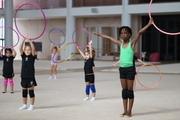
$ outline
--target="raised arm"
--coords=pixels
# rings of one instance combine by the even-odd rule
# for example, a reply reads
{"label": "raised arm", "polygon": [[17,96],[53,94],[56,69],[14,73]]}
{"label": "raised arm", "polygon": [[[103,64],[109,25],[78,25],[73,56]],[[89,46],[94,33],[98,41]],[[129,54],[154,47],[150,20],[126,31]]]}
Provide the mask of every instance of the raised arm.
{"label": "raised arm", "polygon": [[93,32],[94,35],[99,36],[108,40],[109,40],[114,43],[120,46],[121,45],[121,41],[119,40],[117,40],[109,36],[105,35],[95,32]]}
{"label": "raised arm", "polygon": [[36,53],[35,49],[35,46],[34,45],[30,39],[31,38],[27,38],[28,42],[29,41],[31,48],[33,57],[34,55],[35,57],[35,51]]}
{"label": "raised arm", "polygon": [[92,58],[93,57],[92,52],[92,40],[90,40],[88,44],[89,49],[90,51],[89,50],[90,54],[90,58]]}
{"label": "raised arm", "polygon": [[153,22],[153,19],[150,19],[147,25],[142,28],[137,34],[136,36],[132,41],[132,47],[134,51],[134,49],[136,44],[143,32],[145,32],[149,26],[151,26]]}
{"label": "raised arm", "polygon": [[50,48],[50,52],[53,53],[53,44],[51,44]]}
{"label": "raised arm", "polygon": [[85,55],[84,54],[77,45],[77,48],[82,57],[85,59]]}
{"label": "raised arm", "polygon": [[2,54],[3,49],[1,49],[0,52],[0,57],[4,56]]}
{"label": "raised arm", "polygon": [[19,48],[20,54],[21,56],[23,53],[23,46],[26,39],[27,38],[23,38]]}
{"label": "raised arm", "polygon": [[13,57],[15,58],[17,54],[17,53],[14,48],[11,48],[13,52]]}
{"label": "raised arm", "polygon": [[137,59],[137,61],[144,65],[148,65],[140,59]]}

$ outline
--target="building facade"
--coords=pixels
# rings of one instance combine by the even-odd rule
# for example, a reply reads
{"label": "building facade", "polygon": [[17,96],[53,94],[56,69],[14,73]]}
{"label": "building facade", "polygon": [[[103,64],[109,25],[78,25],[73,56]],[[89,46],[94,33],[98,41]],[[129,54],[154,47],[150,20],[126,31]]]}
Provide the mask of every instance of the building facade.
{"label": "building facade", "polygon": [[[66,38],[66,43],[72,42],[72,34],[76,28],[86,28],[90,33],[93,40],[93,46],[96,51],[96,58],[98,58],[105,54],[117,56],[119,55],[119,47],[107,40],[100,38],[96,37],[92,34],[94,30],[95,31],[111,36],[119,40],[118,28],[125,25],[131,27],[133,31],[132,39],[140,29],[147,24],[149,19],[148,12],[148,6],[150,0],[87,0],[13,0],[13,4],[4,4],[2,0],[0,7],[3,9],[0,10],[1,18],[0,24],[10,25],[11,26],[10,22],[15,23],[13,21],[9,21],[9,24],[2,21],[5,19],[4,21],[13,17],[15,10],[21,5],[28,2],[37,4],[42,8],[46,16],[46,30],[42,37],[35,41],[42,42],[42,52],[38,52],[38,57],[45,60],[50,53],[49,50],[50,44],[48,36],[50,30],[54,28],[59,28],[65,32],[66,36],[63,35],[57,31],[51,32],[51,38],[55,43],[59,43]],[[160,53],[160,61],[180,61],[180,58],[178,54],[180,54],[180,35],[172,36],[167,35],[163,34],[151,26],[142,36],[138,43],[137,43],[135,51],[141,55],[141,52],[146,52],[146,56],[147,60],[151,53],[157,52]],[[158,0],[154,0],[151,9],[152,16],[154,19],[156,25],[160,28],[165,31],[172,32],[180,32],[180,1],[178,0]],[[29,36],[35,37],[39,35],[43,29],[44,26],[43,21],[44,23],[43,17],[41,13],[36,7],[29,5],[25,5],[18,11],[17,18],[17,25],[22,34],[29,34]],[[89,39],[86,33],[82,31],[77,31],[74,38],[77,43],[82,46],[86,45]],[[74,52],[76,46],[70,45],[64,49],[60,52],[61,58],[65,58]],[[13,37],[12,43],[7,41],[11,41],[10,34],[4,36],[6,45],[15,43],[17,41],[17,37],[12,31]],[[12,10],[11,14],[6,12],[9,10]],[[7,5],[12,5],[13,5],[12,9]],[[2,36],[0,40],[3,41],[3,36]],[[11,27],[15,28],[13,23]],[[14,48],[18,49],[18,45]],[[17,58],[20,58],[19,54]]]}

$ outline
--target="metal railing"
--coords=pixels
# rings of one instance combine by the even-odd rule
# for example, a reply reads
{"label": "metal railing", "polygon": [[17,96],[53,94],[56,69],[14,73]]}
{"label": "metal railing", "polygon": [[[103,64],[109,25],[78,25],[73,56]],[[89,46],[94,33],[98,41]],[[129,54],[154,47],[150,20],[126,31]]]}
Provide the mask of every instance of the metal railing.
{"label": "metal railing", "polygon": [[[149,3],[151,1],[149,0],[129,0],[129,4],[140,4]],[[161,3],[174,2],[180,2],[180,0],[154,0],[153,3]]]}
{"label": "metal railing", "polygon": [[[42,9],[46,9],[61,8],[65,8],[66,6],[66,0],[13,0],[13,7],[15,11],[20,5],[21,5],[27,2],[30,2],[36,4],[42,8]],[[25,5],[27,6],[24,6],[20,9],[22,10],[26,10],[37,9],[36,7],[29,5]]]}
{"label": "metal railing", "polygon": [[81,7],[96,6],[108,6],[121,5],[122,4],[122,0],[73,0],[73,7]]}

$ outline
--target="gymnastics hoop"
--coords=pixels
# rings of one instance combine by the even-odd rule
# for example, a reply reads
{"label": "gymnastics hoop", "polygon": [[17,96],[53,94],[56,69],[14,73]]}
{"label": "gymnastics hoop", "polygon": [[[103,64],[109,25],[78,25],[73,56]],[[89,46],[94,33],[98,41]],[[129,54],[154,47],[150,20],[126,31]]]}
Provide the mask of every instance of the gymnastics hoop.
{"label": "gymnastics hoop", "polygon": [[[136,78],[138,82],[142,87],[147,88],[153,88],[157,87],[160,83],[162,79],[162,74],[159,68],[155,65],[151,64],[146,64],[148,65],[143,65],[140,67],[139,68],[137,71],[137,73]],[[159,81],[153,86],[146,86],[141,83],[138,78],[138,74],[141,68],[145,67],[143,66],[154,66],[158,71],[160,75]]]}
{"label": "gymnastics hoop", "polygon": [[[54,61],[54,56],[56,55],[53,55],[53,62],[58,63],[58,64],[66,61],[73,57],[76,53],[77,52],[77,48],[75,51],[75,52],[65,59],[58,62]],[[59,53],[60,50],[67,46],[71,44],[78,44],[75,42],[72,42],[68,43],[57,49],[59,50],[55,53]]]}
{"label": "gymnastics hoop", "polygon": [[135,92],[136,88],[136,80],[135,78],[133,85],[133,89]]}
{"label": "gymnastics hoop", "polygon": [[26,3],[22,4],[21,6],[19,6],[14,15],[14,23],[17,31],[23,38],[27,38],[26,37],[22,35],[17,26],[16,20],[17,14],[21,7],[25,6],[26,5],[31,5],[39,9],[41,12],[43,16],[44,20],[44,28],[42,32],[38,37],[32,38],[31,39],[31,40],[35,40],[41,37],[44,33],[46,29],[46,18],[45,14],[41,8],[37,5],[33,3]]}
{"label": "gymnastics hoop", "polygon": [[[152,23],[156,29],[165,34],[170,35],[179,35],[180,33],[180,32],[173,33],[167,32],[164,31],[157,27],[155,23],[154,22]],[[153,18],[151,16],[151,7],[153,0],[151,0],[148,7],[149,18]]]}
{"label": "gymnastics hoop", "polygon": [[[65,40],[65,35],[63,31],[59,28],[54,28],[50,30],[48,36],[50,42],[56,46],[62,46],[60,45],[64,44]],[[60,31],[64,36],[64,41],[60,44],[55,44],[50,38],[50,33],[55,30]]]}
{"label": "gymnastics hoop", "polygon": [[18,44],[20,39],[19,36],[18,32],[16,31],[12,28],[8,26],[0,26],[0,28],[6,28],[10,29],[15,32],[18,38],[17,43],[15,45],[8,47],[4,46],[6,47],[0,46],[2,48],[13,48]]}
{"label": "gymnastics hoop", "polygon": [[[79,30],[81,30],[87,33],[87,34],[89,38],[90,41],[92,39],[90,33],[84,28],[78,28],[73,32],[72,37],[72,41],[75,42],[74,37],[75,33]],[[87,48],[87,44],[86,46],[79,46],[76,44],[75,44],[77,47],[82,48]]]}

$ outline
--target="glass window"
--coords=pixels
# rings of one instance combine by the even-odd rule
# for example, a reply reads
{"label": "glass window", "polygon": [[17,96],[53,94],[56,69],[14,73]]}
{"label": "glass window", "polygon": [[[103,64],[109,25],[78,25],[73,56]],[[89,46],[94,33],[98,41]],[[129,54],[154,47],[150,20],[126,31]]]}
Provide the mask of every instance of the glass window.
{"label": "glass window", "polygon": [[[168,36],[170,35],[163,34],[157,30],[156,30],[154,26],[152,26],[148,28],[147,31],[142,34],[142,51],[145,51],[150,54],[154,52],[156,52],[160,53],[160,60],[163,61],[180,61],[180,56],[179,58],[180,50],[180,44],[179,39],[180,41],[180,35],[172,36]],[[153,18],[156,25],[161,29],[168,32],[179,32],[180,28],[180,15],[154,15]],[[142,19],[142,26],[144,26],[148,23],[149,19],[149,16],[143,16]]]}
{"label": "glass window", "polygon": [[[4,46],[4,28],[0,28],[0,46]],[[0,26],[4,26],[4,18],[0,18]]]}
{"label": "glass window", "polygon": [[[145,3],[149,3],[151,1],[149,0],[129,0],[129,4],[134,4]],[[179,0],[154,0],[153,3],[159,3],[172,2],[179,2]]]}

